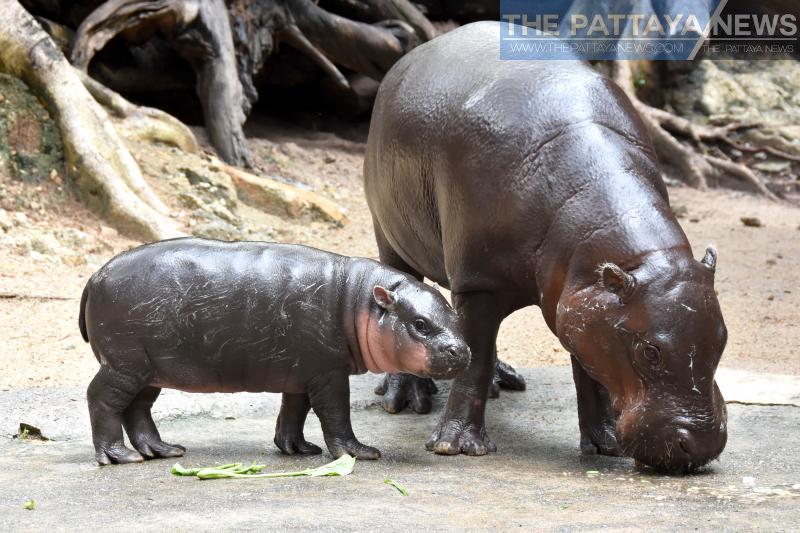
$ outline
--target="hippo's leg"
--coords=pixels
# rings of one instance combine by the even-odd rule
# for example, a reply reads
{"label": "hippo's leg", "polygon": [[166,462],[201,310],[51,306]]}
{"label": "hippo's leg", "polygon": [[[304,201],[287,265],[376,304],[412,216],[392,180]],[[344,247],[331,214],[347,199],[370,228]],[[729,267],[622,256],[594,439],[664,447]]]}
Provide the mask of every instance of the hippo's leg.
{"label": "hippo's leg", "polygon": [[123,414],[134,399],[147,384],[149,377],[119,371],[103,363],[87,390],[87,397],[94,444],[96,452],[96,459],[99,464],[106,465],[113,463],[119,464],[144,461],[141,454],[125,447],[122,430]]}
{"label": "hippo's leg", "polygon": [[483,292],[453,294],[454,306],[462,317],[466,341],[469,345],[472,353],[472,359],[467,369],[453,381],[446,408],[426,447],[438,454],[452,455],[462,453],[469,455],[484,455],[489,452],[496,451],[496,447],[488,438],[485,428],[485,408],[495,369],[495,344],[500,324],[506,315],[501,304],[502,300],[495,294]]}
{"label": "hippo's leg", "polygon": [[581,437],[580,444],[581,452],[586,455],[593,455],[598,454],[605,455],[618,456],[623,454],[616,437],[616,421],[608,391],[604,386],[589,376],[575,356],[571,355],[575,386],[576,386],[578,409],[579,425]]}
{"label": "hippo's leg", "polygon": [[183,456],[186,450],[183,446],[165,443],[161,438],[152,418],[151,409],[161,390],[160,388],[147,386],[138,394],[124,412],[123,421],[125,430],[132,445],[143,457],[150,459],[159,457],[164,458]]}
{"label": "hippo's leg", "polygon": [[[392,414],[400,412],[409,404],[415,413],[423,414],[430,412],[432,405],[432,396],[438,392],[433,380],[429,378],[423,378],[408,374],[385,374],[383,381],[375,389],[376,394],[383,395],[382,406],[385,411]],[[423,281],[423,276],[401,258],[388,242],[383,233],[377,220],[373,219],[373,224],[381,262],[408,274],[412,276],[419,281]]]}
{"label": "hippo's leg", "polygon": [[377,459],[381,456],[378,449],[360,443],[356,438],[352,429],[350,417],[350,403],[349,374],[343,370],[336,370],[316,377],[309,382],[308,391],[311,405],[320,421],[326,444],[330,452],[336,459],[347,453],[359,459]]}
{"label": "hippo's leg", "polygon": [[399,373],[385,375],[382,382],[375,389],[375,394],[383,395],[382,406],[385,411],[392,414],[400,412],[409,404],[415,413],[424,414],[430,412],[432,405],[432,396],[439,391],[431,378],[422,378],[409,374]]}
{"label": "hippo's leg", "polygon": [[489,394],[489,398],[499,398],[500,389],[518,391],[522,391],[526,390],[526,383],[524,377],[508,364],[502,361],[497,358],[496,346],[494,355],[496,362],[496,367]]}
{"label": "hippo's leg", "polygon": [[295,454],[308,455],[320,454],[322,450],[317,446],[305,440],[303,430],[307,415],[310,408],[310,401],[307,393],[292,394],[288,393],[283,393],[280,413],[277,420],[274,441],[275,445],[284,453],[291,455]]}

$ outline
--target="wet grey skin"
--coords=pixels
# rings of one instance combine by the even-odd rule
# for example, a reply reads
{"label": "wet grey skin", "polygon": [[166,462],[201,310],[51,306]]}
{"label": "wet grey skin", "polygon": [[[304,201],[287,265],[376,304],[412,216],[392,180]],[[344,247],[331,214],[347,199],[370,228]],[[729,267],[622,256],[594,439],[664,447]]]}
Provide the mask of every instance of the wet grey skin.
{"label": "wet grey skin", "polygon": [[[163,387],[192,392],[283,392],[274,441],[284,453],[317,454],[322,450],[304,439],[303,428],[309,408],[319,417],[328,450],[335,458],[347,453],[361,459],[377,459],[381,452],[356,440],[350,423],[349,375],[367,372],[408,372],[420,376],[451,378],[466,367],[471,357],[455,311],[437,291],[402,272],[369,259],[351,258],[302,246],[253,242],[233,243],[187,238],[159,242],[135,248],[112,259],[89,279],[82,296],[79,323],[83,337],[89,344],[101,365],[87,392],[94,445],[98,464],[138,462],[149,458],[183,456],[184,447],[163,442],[153,421],[150,410]],[[122,437],[124,428],[134,449],[126,447]]]}
{"label": "wet grey skin", "polygon": [[[454,381],[444,413],[427,446],[436,453],[482,455],[496,449],[486,432],[485,409],[496,361],[496,336],[502,320],[517,309],[538,305],[548,326],[571,354],[577,393],[582,452],[589,454],[630,455],[642,463],[667,472],[689,472],[719,456],[726,444],[726,411],[714,375],[728,335],[713,286],[717,252],[709,247],[701,260],[694,259],[690,244],[672,213],[648,133],[622,89],[581,61],[502,61],[499,52],[499,22],[482,22],[463,26],[414,49],[394,66],[382,82],[373,112],[364,167],[366,192],[382,261],[419,279],[426,277],[450,289],[473,355],[469,368]],[[395,395],[401,386],[429,396],[432,383],[422,378],[400,375],[389,379],[386,394]]]}

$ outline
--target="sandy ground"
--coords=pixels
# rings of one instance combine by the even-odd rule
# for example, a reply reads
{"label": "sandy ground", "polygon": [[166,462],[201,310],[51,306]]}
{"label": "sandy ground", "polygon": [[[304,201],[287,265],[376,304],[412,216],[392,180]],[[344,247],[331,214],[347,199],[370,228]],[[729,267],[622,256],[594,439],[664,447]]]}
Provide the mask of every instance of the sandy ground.
{"label": "sandy ground", "polygon": [[[77,330],[79,296],[87,277],[113,255],[137,243],[119,236],[72,199],[50,208],[44,198],[51,189],[13,183],[0,174],[7,195],[0,205],[9,209],[12,195],[23,194],[32,198],[25,222],[0,231],[0,348],[0,391],[60,385],[86,386],[98,365]],[[719,251],[717,289],[729,332],[729,343],[721,363],[724,367],[783,374],[800,374],[800,208],[730,191],[701,192],[675,187],[671,191],[673,206],[685,206],[687,214],[681,221],[699,258],[707,244],[715,243]],[[302,183],[332,198],[348,210],[350,221],[342,230],[321,224],[282,223],[279,240],[305,243],[349,255],[376,256],[370,218],[363,196],[360,176],[366,128],[362,125],[336,135],[329,133],[311,134],[272,124],[250,127],[251,145],[263,171]],[[503,325],[499,341],[500,357],[520,367],[535,367],[569,364],[569,359],[534,307],[514,314]],[[68,254],[35,251],[8,244],[21,235],[63,234],[66,229],[78,230],[79,238],[61,238],[71,249]],[[740,217],[759,217],[764,226],[755,228],[743,226]]]}

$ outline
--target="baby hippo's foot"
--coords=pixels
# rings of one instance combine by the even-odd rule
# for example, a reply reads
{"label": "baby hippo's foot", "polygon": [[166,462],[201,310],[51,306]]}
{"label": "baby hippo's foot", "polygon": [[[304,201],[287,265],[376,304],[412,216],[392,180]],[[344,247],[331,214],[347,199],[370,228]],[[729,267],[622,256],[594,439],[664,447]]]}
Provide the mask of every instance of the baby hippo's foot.
{"label": "baby hippo's foot", "polygon": [[328,444],[328,448],[333,457],[337,459],[346,453],[360,460],[375,460],[380,458],[381,454],[378,449],[363,444],[354,438],[344,440],[332,439]]}
{"label": "baby hippo's foot", "polygon": [[111,464],[118,464],[139,463],[144,461],[143,456],[138,452],[127,448],[122,441],[105,446],[98,446],[96,449],[96,460],[99,465],[103,466]]}
{"label": "baby hippo's foot", "polygon": [[387,374],[381,384],[375,389],[375,393],[384,396],[382,403],[383,409],[387,412],[393,414],[401,412],[409,404],[414,412],[421,414],[430,413],[432,406],[432,396],[437,393],[437,387],[431,378],[422,378],[409,374]]}
{"label": "baby hippo's foot", "polygon": [[481,456],[497,450],[496,446],[488,437],[484,428],[471,423],[466,423],[458,419],[441,421],[426,444],[426,449],[440,455],[456,455],[461,453],[472,456]]}
{"label": "baby hippo's foot", "polygon": [[489,393],[489,398],[498,398],[500,393],[500,389],[518,391],[522,391],[526,390],[526,383],[524,377],[508,364],[498,359],[497,362],[495,372]]}
{"label": "baby hippo's foot", "polygon": [[302,434],[276,431],[274,442],[277,447],[284,453],[290,455],[298,454],[303,455],[316,455],[322,453],[321,448],[312,443],[307,442]]}
{"label": "baby hippo's foot", "polygon": [[185,447],[178,445],[165,443],[159,438],[140,438],[136,439],[132,439],[132,444],[136,449],[145,459],[166,458],[182,457],[186,451]]}

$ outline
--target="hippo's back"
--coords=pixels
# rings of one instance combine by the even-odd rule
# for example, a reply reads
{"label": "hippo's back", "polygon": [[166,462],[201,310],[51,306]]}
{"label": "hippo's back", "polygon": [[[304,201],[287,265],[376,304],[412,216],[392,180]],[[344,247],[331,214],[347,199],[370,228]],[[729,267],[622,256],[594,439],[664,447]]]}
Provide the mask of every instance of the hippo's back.
{"label": "hippo's back", "polygon": [[[492,290],[533,276],[529,251],[534,253],[562,207],[573,199],[589,204],[605,194],[610,174],[619,169],[634,169],[645,187],[665,195],[645,129],[622,90],[580,61],[509,61],[500,59],[499,22],[480,22],[462,27],[418,47],[397,63],[384,79],[374,108],[365,164],[365,190],[374,218],[394,250],[423,275],[459,290]],[[615,206],[587,205],[598,217]],[[513,266],[516,257],[527,257],[527,265]]]}

